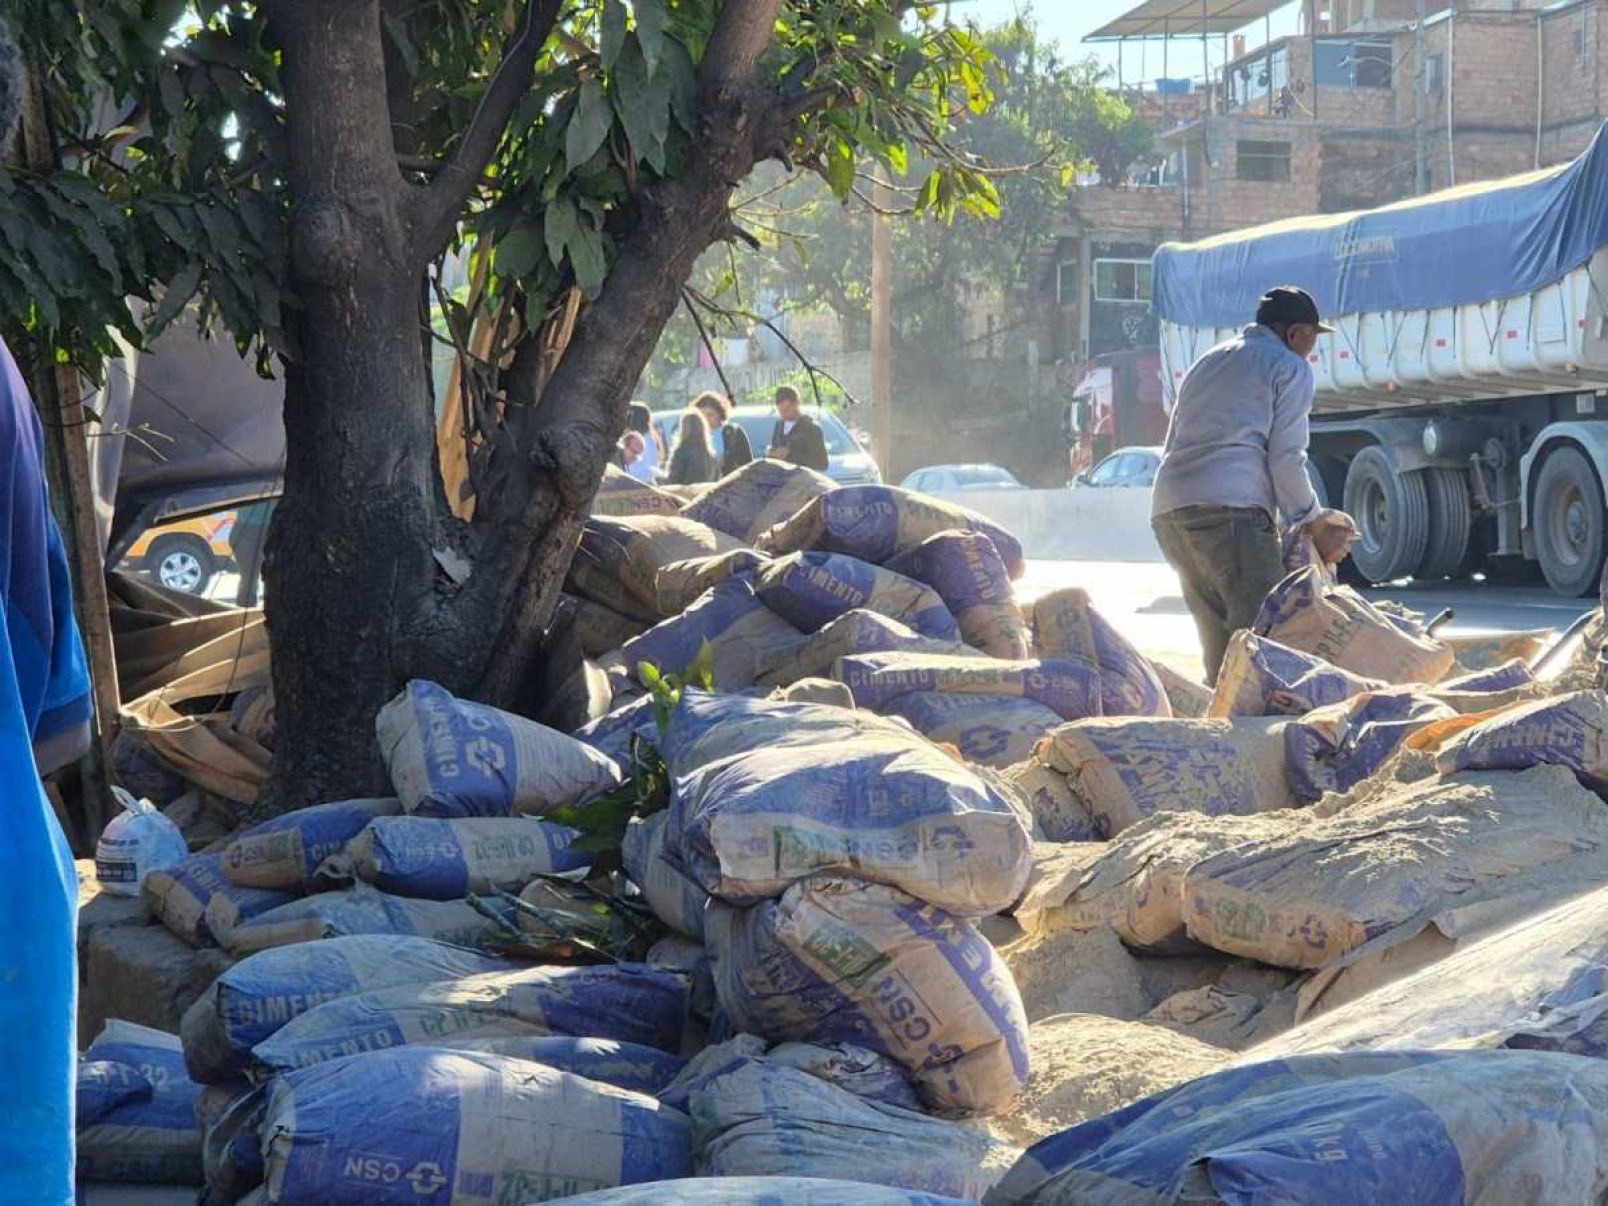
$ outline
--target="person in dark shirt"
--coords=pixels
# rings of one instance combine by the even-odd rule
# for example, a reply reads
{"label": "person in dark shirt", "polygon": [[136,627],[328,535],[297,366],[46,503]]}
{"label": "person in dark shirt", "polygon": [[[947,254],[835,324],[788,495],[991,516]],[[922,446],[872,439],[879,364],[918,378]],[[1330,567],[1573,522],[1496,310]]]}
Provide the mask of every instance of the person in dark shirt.
{"label": "person in dark shirt", "polygon": [[709,429],[701,411],[690,407],[681,417],[666,481],[673,485],[690,485],[711,482],[720,477],[720,464],[710,440]]}
{"label": "person in dark shirt", "polygon": [[791,386],[782,385],[776,390],[774,402],[778,417],[766,456],[824,472],[828,469],[829,459],[822,430],[818,422],[803,412],[799,392]]}
{"label": "person in dark shirt", "polygon": [[730,422],[730,402],[717,393],[706,391],[694,399],[693,408],[703,414],[710,430],[711,443],[719,460],[721,477],[731,473],[754,460],[753,453],[745,432],[739,424]]}

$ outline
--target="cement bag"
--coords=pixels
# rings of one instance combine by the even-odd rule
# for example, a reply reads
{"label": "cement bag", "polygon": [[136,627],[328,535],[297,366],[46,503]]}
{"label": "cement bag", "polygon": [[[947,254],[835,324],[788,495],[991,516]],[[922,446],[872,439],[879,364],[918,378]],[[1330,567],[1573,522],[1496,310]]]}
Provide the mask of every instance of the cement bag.
{"label": "cement bag", "polygon": [[628,641],[646,631],[649,621],[624,615],[600,603],[574,595],[565,595],[561,597],[560,609],[569,613],[571,627],[585,658],[598,658],[619,649]]}
{"label": "cement bag", "polygon": [[783,1206],[969,1206],[961,1200],[915,1191],[828,1178],[784,1176],[746,1177],[695,1177],[591,1193],[568,1199],[570,1206]]}
{"label": "cement bag", "polygon": [[1223,1070],[1052,1137],[1030,1149],[985,1200],[989,1206],[1127,1206],[1132,1203],[1193,1202],[1311,1204],[1411,1202],[1418,1206],[1524,1203],[1559,1206],[1596,1200],[1608,1175],[1608,1063],[1549,1053],[1425,1052],[1313,1055]]}
{"label": "cement bag", "polygon": [[661,811],[632,822],[627,828],[622,846],[622,858],[626,874],[641,892],[645,901],[659,919],[673,930],[701,942],[703,938],[703,916],[710,896],[698,882],[684,874],[665,858],[668,812]]}
{"label": "cement bag", "polygon": [[185,859],[189,852],[184,836],[176,825],[147,800],[137,799],[119,786],[112,789],[120,805],[120,811],[106,826],[97,841],[95,851],[96,879],[103,893],[118,896],[139,896],[144,879],[154,870],[170,868]]}
{"label": "cement bag", "polygon": [[985,656],[961,642],[923,637],[905,624],[868,610],[854,608],[793,645],[761,660],[756,683],[763,686],[786,686],[805,678],[830,677],[838,658],[863,653],[898,650],[941,656]]}
{"label": "cement bag", "polygon": [[1372,775],[1399,749],[1409,736],[1430,724],[1453,718],[1458,713],[1440,701],[1405,688],[1365,693],[1345,701],[1320,708],[1288,723],[1284,730],[1285,763],[1291,791],[1300,803],[1313,804],[1329,792],[1345,792]]}
{"label": "cement bag", "polygon": [[1101,714],[1101,673],[1095,668],[1069,660],[1049,658],[1011,661],[989,658],[935,656],[913,653],[891,652],[853,655],[839,659],[833,675],[851,689],[856,705],[883,712],[898,697],[914,693],[1015,696],[1043,705],[1067,721]]}
{"label": "cement bag", "polygon": [[690,1110],[695,1136],[694,1162],[697,1173],[716,1176],[825,1175],[977,1200],[1006,1169],[1017,1153],[979,1130],[864,1099],[794,1068],[778,1066],[766,1060],[748,1060],[716,1076],[691,1094]]}
{"label": "cement bag", "polygon": [[295,1017],[252,1050],[255,1065],[272,1072],[304,1067],[360,1052],[375,1052],[398,1046],[451,1043],[465,1039],[513,1037],[549,1034],[617,1039],[670,1052],[679,1050],[685,1023],[688,990],[685,978],[636,963],[593,967],[530,967],[426,984],[413,983],[336,998]]}
{"label": "cement bag", "polygon": [[799,512],[815,499],[838,488],[832,479],[814,470],[769,459],[757,459],[723,478],[683,510],[683,515],[752,544],[761,534]]}
{"label": "cement bag", "polygon": [[766,749],[775,750],[814,746],[853,744],[865,739],[912,738],[909,728],[901,722],[865,711],[820,704],[784,703],[750,695],[721,697],[696,690],[684,691],[658,744],[672,775],[685,774],[727,757]]}
{"label": "cement bag", "polygon": [[[666,826],[668,856],[712,895],[737,903],[751,903],[780,894],[789,885],[812,874],[837,872],[897,887],[962,916],[984,916],[1008,907],[1020,893],[1031,868],[1031,838],[1019,814],[996,788],[913,734],[865,729],[854,741],[774,746],[764,740],[765,718],[811,716],[826,722],[860,715],[817,705],[776,705],[744,698],[690,695],[673,711],[662,748],[672,777],[672,799]],[[712,748],[688,736],[724,725],[733,728],[732,738],[748,746],[701,763],[695,750]]]}
{"label": "cement bag", "polygon": [[633,1043],[594,1038],[578,1038],[560,1035],[526,1035],[500,1038],[455,1040],[447,1044],[451,1049],[532,1061],[579,1077],[650,1096],[657,1095],[679,1075],[687,1061],[667,1052]]}
{"label": "cement bag", "polygon": [[228,907],[230,915],[237,918],[254,917],[294,900],[294,895],[287,892],[238,886],[228,882],[223,876],[223,857],[217,853],[190,856],[172,867],[150,873],[142,885],[142,897],[154,917],[185,942],[197,947],[217,945],[207,920],[209,909],[215,900]]}
{"label": "cement bag", "polygon": [[810,703],[852,709],[856,706],[852,692],[842,683],[823,678],[805,678],[787,686],[774,688],[764,697],[768,700],[781,703]]}
{"label": "cement bag", "polygon": [[1104,840],[1094,820],[1067,782],[1066,776],[1031,758],[1007,769],[1004,774],[1007,781],[1022,793],[1044,838],[1052,842],[1092,842]]}
{"label": "cement bag", "polygon": [[966,643],[998,658],[1021,659],[1031,655],[1030,628],[1014,596],[1008,571],[992,540],[978,532],[943,532],[890,559],[885,568],[934,588],[954,618]]}
{"label": "cement bag", "polygon": [[1605,737],[1605,697],[1601,690],[1588,690],[1548,698],[1509,709],[1466,730],[1437,755],[1437,768],[1443,775],[1463,770],[1514,770],[1546,764],[1567,767],[1598,790],[1608,787],[1608,741]]}
{"label": "cement bag", "polygon": [[530,1203],[618,1185],[690,1174],[690,1131],[686,1118],[649,1098],[526,1061],[490,1055],[417,1048],[365,1054],[290,1073],[271,1085],[264,1128],[269,1198],[280,1206],[380,1206],[391,1203]]}
{"label": "cement bag", "polygon": [[188,1078],[179,1037],[120,1020],[111,1020],[86,1051],[78,1072],[77,1162],[75,1172],[78,1179],[141,1184],[198,1186],[202,1184],[201,1135],[194,1116],[201,1087]]}
{"label": "cement bag", "polygon": [[585,801],[622,783],[620,767],[592,747],[540,724],[485,706],[455,699],[437,684],[414,679],[398,697],[381,709],[376,722],[381,752],[406,813],[439,817],[541,815]]}
{"label": "cement bag", "polygon": [[1039,656],[1074,660],[1101,670],[1103,714],[1109,716],[1145,716],[1166,717],[1172,715],[1167,693],[1153,665],[1091,605],[1087,592],[1074,587],[1050,592],[1035,601],[1032,612],[1034,652]]}
{"label": "cement bag", "polygon": [[1005,768],[1029,758],[1040,740],[1064,722],[1055,711],[1029,699],[999,695],[953,695],[934,692],[899,696],[888,708],[889,713],[903,718],[930,741],[955,747],[967,761],[994,768]]}
{"label": "cement bag", "polygon": [[714,587],[680,615],[659,624],[623,646],[617,660],[620,671],[634,681],[638,665],[648,662],[664,674],[683,674],[694,664],[706,642],[712,647],[714,683],[720,690],[739,690],[753,685],[764,661],[797,645],[803,637],[795,627],[763,605],[746,579],[730,578]]}
{"label": "cement bag", "polygon": [[1511,659],[1496,665],[1444,680],[1437,688],[1441,691],[1450,692],[1454,691],[1480,693],[1509,691],[1535,683],[1537,678],[1524,660]]}
{"label": "cement bag", "polygon": [[654,703],[650,696],[642,695],[576,730],[573,736],[605,754],[623,768],[632,766],[632,737],[637,734],[651,741],[657,737]]}
{"label": "cement bag", "polygon": [[649,965],[682,974],[688,978],[690,986],[689,1011],[697,1021],[707,1023],[712,1019],[718,1006],[712,973],[712,959],[701,941],[676,933],[671,933],[653,944],[643,958]]}
{"label": "cement bag", "polygon": [[624,615],[654,621],[675,613],[661,612],[656,602],[655,579],[660,567],[676,562],[715,556],[743,548],[742,542],[703,524],[678,516],[648,516],[629,519],[590,518],[586,523],[565,584],[574,593],[603,604]]}
{"label": "cement bag", "polygon": [[752,541],[758,549],[778,556],[806,549],[843,554],[880,565],[942,533],[952,531],[980,533],[992,542],[1011,578],[1020,578],[1026,567],[1020,543],[1002,526],[974,511],[943,500],[883,485],[863,485],[838,488],[810,502],[785,522],[772,527]]}
{"label": "cement bag", "polygon": [[1109,838],[1157,812],[1188,810],[1212,816],[1245,815],[1291,807],[1296,803],[1285,776],[1283,730],[1287,721],[1262,718],[1242,718],[1234,720],[1128,719],[1107,717],[1065,724],[1055,729],[1041,746],[1037,758],[1063,774],[1104,837]]}
{"label": "cement bag", "polygon": [[613,464],[605,466],[604,476],[590,508],[593,515],[604,516],[675,515],[682,509],[682,501],[672,494],[643,482]]}
{"label": "cement bag", "polygon": [[790,1042],[778,1044],[765,1054],[766,1062],[777,1066],[795,1069],[866,1100],[911,1111],[922,1111],[921,1103],[905,1071],[888,1057],[850,1043],[815,1044]]}
{"label": "cement bag", "polygon": [[950,1114],[986,1114],[1005,1109],[1028,1078],[1027,1023],[1014,982],[994,949],[973,925],[889,886],[821,876],[793,886],[780,898],[743,910],[715,903],[705,919],[719,999],[733,1026],[770,1039],[853,1043],[891,1057],[908,1071],[927,1106]]}
{"label": "cement bag", "polygon": [[1364,678],[1328,664],[1321,659],[1284,646],[1243,629],[1231,637],[1207,715],[1214,718],[1245,716],[1300,715],[1388,685],[1384,680]]}
{"label": "cement bag", "polygon": [[850,556],[820,552],[805,552],[785,556],[771,563],[755,579],[755,592],[762,603],[803,632],[815,632],[848,611],[858,609],[873,611],[905,624],[919,634],[941,640],[960,641],[958,625],[938,595],[929,587],[879,566]]}
{"label": "cement bag", "polygon": [[459,980],[472,976],[516,969],[508,961],[432,940],[402,936],[358,935],[268,950],[250,956],[224,971],[183,1016],[181,1031],[189,1074],[198,1082],[216,1084],[243,1076],[249,1064],[249,1051],[295,1017],[326,1002],[345,996],[406,984]]}
{"label": "cement bag", "polygon": [[744,546],[721,554],[678,561],[660,566],[655,575],[654,593],[656,610],[663,616],[678,615],[709,589],[728,578],[741,575],[753,576],[771,563],[771,558]]}
{"label": "cement bag", "polygon": [[1171,708],[1172,715],[1181,718],[1203,718],[1208,714],[1214,691],[1202,683],[1189,679],[1159,661],[1153,666],[1162,684]]}
{"label": "cement bag", "polygon": [[1390,683],[1437,683],[1452,668],[1454,657],[1452,649],[1437,639],[1405,630],[1378,608],[1349,587],[1326,585],[1315,570],[1309,568],[1286,576],[1266,597],[1251,631],[1286,646],[1313,655],[1352,673]]}
{"label": "cement bag", "polygon": [[1293,969],[1320,968],[1422,912],[1436,912],[1493,881],[1608,846],[1608,812],[1562,768],[1540,767],[1518,774],[1469,774],[1412,785],[1396,795],[1361,802],[1281,837],[1246,843],[1193,864],[1183,886],[1184,917],[1190,937],[1216,949]]}
{"label": "cement bag", "polygon": [[[463,900],[440,901],[391,895],[363,883],[348,889],[322,893],[291,902],[237,924],[218,923],[214,929],[219,942],[238,958],[272,948],[332,938],[367,934],[417,937],[472,947],[486,940],[492,928],[490,920]],[[505,924],[514,925],[515,909],[493,898],[482,903],[501,914]],[[209,912],[209,924],[217,919]]]}
{"label": "cement bag", "polygon": [[323,860],[337,854],[374,818],[400,814],[401,802],[392,798],[348,800],[318,805],[289,812],[244,831],[223,851],[223,874],[232,883],[243,886],[298,891],[307,890]]}
{"label": "cement bag", "polygon": [[347,847],[347,858],[356,877],[390,894],[439,901],[457,901],[470,892],[481,894],[499,889],[517,892],[542,875],[582,872],[591,865],[591,855],[570,848],[576,831],[534,817],[441,819],[422,817],[387,817],[372,821]]}

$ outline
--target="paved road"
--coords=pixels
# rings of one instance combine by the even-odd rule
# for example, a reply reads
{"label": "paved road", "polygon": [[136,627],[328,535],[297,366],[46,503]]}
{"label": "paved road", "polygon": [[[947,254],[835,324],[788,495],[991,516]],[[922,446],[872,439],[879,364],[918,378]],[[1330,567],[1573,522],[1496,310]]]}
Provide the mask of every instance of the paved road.
{"label": "paved road", "polygon": [[[1017,589],[1026,598],[1062,587],[1078,585],[1089,591],[1096,606],[1150,656],[1194,677],[1200,675],[1199,645],[1175,575],[1165,563],[1032,561]],[[1464,634],[1563,628],[1597,604],[1594,599],[1566,600],[1541,587],[1513,587],[1470,581],[1422,588],[1396,587],[1368,591],[1369,597],[1394,600],[1430,616],[1450,607],[1456,616],[1442,631]]]}

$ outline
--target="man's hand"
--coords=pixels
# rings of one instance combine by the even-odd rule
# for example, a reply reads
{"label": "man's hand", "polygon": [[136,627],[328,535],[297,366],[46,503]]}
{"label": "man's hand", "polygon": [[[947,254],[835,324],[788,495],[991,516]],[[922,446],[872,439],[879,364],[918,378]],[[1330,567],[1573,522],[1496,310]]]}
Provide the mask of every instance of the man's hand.
{"label": "man's hand", "polygon": [[1348,553],[1350,548],[1360,536],[1353,519],[1343,511],[1326,508],[1313,520],[1304,526],[1304,530],[1311,539],[1318,554],[1326,564],[1337,565]]}

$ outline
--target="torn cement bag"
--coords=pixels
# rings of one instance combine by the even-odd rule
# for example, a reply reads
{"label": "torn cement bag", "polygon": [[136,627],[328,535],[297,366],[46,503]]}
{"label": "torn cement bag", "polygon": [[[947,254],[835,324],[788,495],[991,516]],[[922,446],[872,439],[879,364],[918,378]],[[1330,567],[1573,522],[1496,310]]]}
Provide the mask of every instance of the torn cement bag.
{"label": "torn cement bag", "polygon": [[591,855],[570,848],[576,831],[534,817],[441,819],[421,817],[390,817],[374,820],[348,844],[345,860],[357,878],[393,895],[443,901],[459,900],[469,893],[482,894],[497,890],[518,892],[538,876],[581,872],[591,865]]}
{"label": "torn cement bag", "polygon": [[887,711],[908,721],[916,730],[931,741],[955,747],[967,761],[994,768],[1007,768],[1030,757],[1038,742],[1064,722],[1057,713],[1041,704],[1019,697],[996,695],[952,695],[933,692],[902,695],[888,706]]}
{"label": "torn cement bag", "polygon": [[715,1015],[718,1005],[712,974],[712,960],[701,941],[672,932],[650,946],[643,960],[652,966],[686,975],[690,985],[689,1010],[692,1017],[707,1027]]}
{"label": "torn cement bag", "polygon": [[765,1059],[749,1059],[718,1074],[692,1093],[689,1108],[697,1137],[694,1166],[702,1174],[723,1176],[830,1175],[977,1201],[1018,1154],[983,1131],[864,1099],[797,1069],[777,1065]]}
{"label": "torn cement bag", "polygon": [[1094,842],[1104,840],[1088,810],[1069,787],[1066,776],[1033,759],[1028,759],[1009,768],[1004,773],[1005,780],[1022,793],[1043,837],[1050,842]]}
{"label": "torn cement bag", "polygon": [[460,1039],[447,1043],[454,1050],[483,1053],[535,1062],[577,1076],[630,1091],[654,1096],[672,1082],[685,1067],[686,1061],[678,1056],[653,1048],[617,1040],[550,1035],[529,1035],[486,1039]]}
{"label": "torn cement bag", "polygon": [[842,683],[823,678],[805,678],[786,686],[774,688],[764,697],[772,702],[789,703],[814,703],[849,709],[856,707],[852,692]]}
{"label": "torn cement bag", "polygon": [[764,661],[790,650],[804,638],[796,628],[761,603],[748,580],[731,577],[712,588],[680,615],[664,621],[626,644],[615,659],[610,659],[611,678],[634,680],[638,665],[648,663],[664,674],[682,675],[696,662],[705,643],[712,647],[714,684],[721,690],[740,690],[753,685]]}
{"label": "torn cement bag", "polygon": [[1261,718],[1228,720],[1137,719],[1107,717],[1075,722],[1055,728],[1037,752],[1037,758],[1068,777],[1070,788],[1107,839],[1157,812],[1188,810],[1212,816],[1252,814],[1290,807],[1296,803],[1285,776],[1283,730],[1287,720]]}
{"label": "torn cement bag", "polygon": [[568,1200],[572,1206],[778,1206],[781,1202],[789,1206],[970,1206],[962,1200],[916,1191],[828,1178],[783,1176],[745,1177],[695,1177],[589,1193]]}
{"label": "torn cement bag", "polygon": [[939,656],[904,652],[881,652],[844,657],[837,662],[833,675],[851,689],[857,706],[883,711],[900,696],[916,693],[1016,696],[1045,706],[1067,721],[1101,714],[1101,675],[1097,669],[1074,661],[1052,658],[1009,661],[992,658]]}
{"label": "torn cement bag", "polygon": [[1012,579],[1020,577],[1026,568],[1020,543],[1003,527],[975,511],[947,501],[883,485],[843,486],[812,501],[784,523],[779,523],[754,540],[755,547],[777,556],[808,549],[839,553],[880,565],[946,531],[979,532],[992,542]]}
{"label": "torn cement bag", "polygon": [[658,1095],[662,1103],[687,1111],[693,1094],[703,1091],[712,1080],[749,1062],[761,1060],[770,1065],[789,1068],[827,1082],[856,1096],[902,1109],[922,1111],[921,1103],[904,1069],[888,1057],[851,1043],[812,1043],[786,1042],[772,1046],[756,1035],[743,1033],[701,1049],[669,1086]]}
{"label": "torn cement bag", "polygon": [[[371,934],[419,937],[471,947],[485,940],[493,922],[465,901],[418,900],[388,894],[361,882],[350,889],[323,893],[290,902],[249,919],[230,920],[211,908],[207,917],[220,944],[239,958],[266,949],[336,937]],[[497,900],[487,900],[483,905],[499,913],[508,926],[515,922],[513,907]]]}
{"label": "torn cement bag", "polygon": [[1456,657],[1456,665],[1466,674],[1490,669],[1515,660],[1528,664],[1556,638],[1557,632],[1553,629],[1540,629],[1531,631],[1488,634],[1473,636],[1449,635],[1441,639],[1452,648]]}
{"label": "torn cement bag", "polygon": [[623,615],[604,605],[575,595],[562,595],[559,606],[560,611],[569,613],[571,628],[580,645],[583,656],[587,658],[597,658],[619,649],[629,640],[645,631],[650,622]]}
{"label": "torn cement bag", "polygon": [[690,1130],[685,1116],[662,1107],[650,1097],[590,1081],[528,1061],[492,1055],[417,1048],[371,1053],[287,1074],[271,1084],[263,1127],[267,1181],[277,1206],[369,1206],[405,1202],[523,1203],[619,1185],[690,1174]]}
{"label": "torn cement bag", "polygon": [[1184,919],[1190,936],[1207,946],[1287,968],[1320,968],[1422,912],[1436,912],[1491,880],[1518,874],[1592,850],[1608,850],[1608,812],[1562,768],[1540,767],[1522,773],[1466,774],[1405,787],[1401,793],[1356,804],[1330,817],[1310,819],[1300,830],[1264,841],[1252,841],[1195,863],[1184,878]]}
{"label": "torn cement bag", "polygon": [[1214,719],[1247,716],[1300,715],[1388,685],[1384,680],[1364,678],[1324,662],[1321,658],[1295,650],[1243,629],[1231,637],[1207,714]]}
{"label": "torn cement bag", "polygon": [[259,952],[227,969],[184,1015],[181,1030],[190,1075],[201,1083],[220,1083],[243,1076],[249,1064],[249,1051],[293,1018],[332,999],[409,983],[458,980],[474,975],[515,969],[508,961],[428,939],[363,934]]}
{"label": "torn cement bag", "polygon": [[755,591],[761,602],[803,632],[815,632],[848,611],[858,609],[873,611],[905,624],[922,635],[941,640],[959,641],[959,628],[940,597],[929,587],[879,566],[846,555],[822,552],[801,552],[778,558],[755,578]]}
{"label": "torn cement bag", "polygon": [[1608,1064],[1550,1053],[1405,1051],[1301,1056],[1219,1071],[1052,1137],[1030,1149],[986,1198],[987,1206],[1112,1206],[1135,1203],[1213,1202],[1356,1203],[1413,1201],[1421,1206],[1530,1202],[1555,1206],[1592,1200],[1608,1175]]}
{"label": "torn cement bag", "polygon": [[1443,775],[1462,770],[1514,770],[1546,764],[1567,767],[1598,790],[1608,789],[1608,740],[1605,736],[1605,697],[1601,690],[1588,690],[1547,698],[1508,709],[1471,727],[1447,745],[1437,757],[1437,767]]}
{"label": "torn cement bag", "polygon": [[613,464],[605,467],[603,478],[591,508],[592,515],[618,517],[653,515],[674,515],[682,510],[682,501],[672,494],[643,482]]}
{"label": "torn cement bag", "polygon": [[965,642],[997,658],[1020,659],[1031,655],[1030,629],[1012,589],[1010,575],[992,540],[979,532],[943,532],[892,558],[885,568],[932,587],[955,618]]}
{"label": "torn cement bag", "polygon": [[837,484],[826,475],[804,467],[762,457],[724,477],[683,510],[683,515],[752,544],[761,534],[802,510],[815,499],[835,490]]}
{"label": "torn cement bag", "polygon": [[546,1034],[610,1038],[673,1052],[680,1050],[689,993],[685,977],[638,964],[620,964],[601,967],[530,967],[428,984],[407,984],[334,999],[297,1016],[252,1049],[255,1065],[275,1073],[360,1053],[406,1045],[435,1045],[452,1040]]}
{"label": "torn cement bag", "polygon": [[1153,667],[1164,688],[1173,716],[1181,718],[1204,718],[1208,713],[1213,695],[1212,689],[1197,681],[1188,678],[1159,661]]}
{"label": "torn cement bag", "polygon": [[404,809],[411,814],[446,817],[544,814],[587,800],[622,783],[620,767],[592,747],[532,721],[482,705],[456,699],[436,684],[416,679],[378,714],[376,724],[382,756]]}
{"label": "torn cement bag", "polygon": [[838,658],[855,654],[898,650],[931,654],[936,656],[979,657],[986,656],[959,641],[933,639],[917,633],[906,624],[865,609],[853,609],[836,618],[812,635],[803,637],[793,645],[761,660],[756,683],[763,686],[784,686],[808,677],[830,677]]}
{"label": "torn cement bag", "polygon": [[1344,792],[1375,773],[1412,734],[1431,724],[1453,718],[1458,714],[1446,704],[1406,687],[1369,692],[1310,712],[1289,722],[1284,731],[1285,765],[1291,791],[1299,802],[1310,805],[1329,792]]}
{"label": "torn cement bag", "polygon": [[752,576],[771,563],[771,558],[748,548],[738,548],[724,553],[677,561],[661,566],[656,573],[654,590],[656,609],[662,616],[678,615],[709,589],[728,578],[741,575]]}
{"label": "torn cement bag", "polygon": [[[894,886],[957,914],[982,917],[1008,907],[1021,892],[1031,867],[1031,839],[1020,815],[1000,790],[918,737],[888,724],[881,731],[857,725],[854,739],[775,746],[765,732],[779,720],[812,719],[846,732],[859,713],[815,705],[775,705],[763,700],[691,694],[673,711],[662,748],[673,782],[665,848],[670,858],[712,895],[741,904],[776,896],[795,881],[820,873],[840,873]],[[724,756],[712,759],[710,747],[685,736],[688,729],[724,743]]]}
{"label": "torn cement bag", "polygon": [[626,872],[658,919],[675,931],[701,942],[703,938],[703,916],[710,896],[699,883],[679,870],[665,858],[666,828],[670,813],[661,811],[632,822],[627,828],[622,845],[622,860]]}
{"label": "torn cement bag", "polygon": [[395,798],[347,800],[318,805],[286,813],[244,831],[227,846],[223,853],[222,870],[231,883],[248,887],[271,888],[299,892],[307,889],[322,861],[336,854],[372,820],[382,816],[395,816],[401,812],[401,802]]}
{"label": "torn cement bag", "polygon": [[133,1184],[198,1186],[202,1183],[201,1134],[196,1121],[196,1105],[202,1088],[187,1076],[179,1037],[114,1018],[87,1049],[77,1071],[76,1175],[79,1179]]}
{"label": "torn cement bag", "polygon": [[1450,647],[1435,638],[1406,631],[1382,611],[1349,587],[1325,585],[1315,571],[1308,569],[1287,576],[1266,596],[1252,631],[1290,648],[1309,653],[1352,673],[1389,683],[1437,683],[1452,668],[1454,656]]}
{"label": "torn cement bag", "polygon": [[782,897],[744,910],[714,902],[705,921],[720,1001],[733,1026],[772,1039],[851,1042],[889,1056],[907,1069],[928,1107],[957,1114],[992,1113],[1006,1108],[1028,1078],[1026,1019],[1011,975],[989,942],[971,924],[891,887],[823,876],[791,887]]}
{"label": "torn cement bag", "polygon": [[1166,717],[1172,715],[1167,694],[1155,670],[1136,648],[1093,608],[1086,592],[1075,587],[1050,592],[1036,600],[1032,610],[1034,652],[1039,656],[1070,659],[1101,670],[1102,714],[1109,716],[1147,716]]}
{"label": "torn cement bag", "polygon": [[655,579],[661,566],[694,558],[715,556],[744,548],[740,541],[703,524],[678,516],[649,516],[631,519],[588,519],[570,569],[567,585],[571,591],[631,617],[655,621],[673,613],[660,612],[656,602]]}
{"label": "torn cement bag", "polygon": [[257,916],[294,900],[292,892],[237,886],[224,879],[222,856],[216,853],[191,856],[175,866],[150,873],[142,886],[142,897],[154,917],[185,942],[197,947],[215,945],[217,940],[208,923],[209,910],[215,900],[225,901],[234,917]]}

